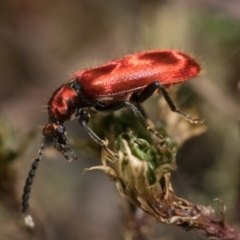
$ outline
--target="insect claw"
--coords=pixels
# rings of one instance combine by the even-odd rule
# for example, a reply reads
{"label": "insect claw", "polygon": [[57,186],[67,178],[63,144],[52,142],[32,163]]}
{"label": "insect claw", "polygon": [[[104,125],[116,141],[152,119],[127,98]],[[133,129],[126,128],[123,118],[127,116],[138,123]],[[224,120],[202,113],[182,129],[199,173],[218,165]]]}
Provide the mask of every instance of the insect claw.
{"label": "insect claw", "polygon": [[205,119],[191,119],[190,122],[194,124],[199,124],[197,123],[203,124],[205,121]]}

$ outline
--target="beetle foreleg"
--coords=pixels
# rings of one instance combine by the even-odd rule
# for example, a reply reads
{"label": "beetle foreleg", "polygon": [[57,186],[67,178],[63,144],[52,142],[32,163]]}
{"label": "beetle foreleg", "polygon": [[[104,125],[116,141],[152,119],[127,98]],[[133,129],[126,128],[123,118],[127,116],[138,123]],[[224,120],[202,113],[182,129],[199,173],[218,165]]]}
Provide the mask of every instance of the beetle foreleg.
{"label": "beetle foreleg", "polygon": [[93,140],[99,145],[104,148],[105,151],[112,155],[112,153],[108,147],[107,146],[108,143],[107,140],[103,140],[96,135],[91,129],[91,128],[88,127],[87,123],[89,122],[90,116],[86,111],[81,111],[79,114],[79,120],[78,118],[79,123],[86,131]]}

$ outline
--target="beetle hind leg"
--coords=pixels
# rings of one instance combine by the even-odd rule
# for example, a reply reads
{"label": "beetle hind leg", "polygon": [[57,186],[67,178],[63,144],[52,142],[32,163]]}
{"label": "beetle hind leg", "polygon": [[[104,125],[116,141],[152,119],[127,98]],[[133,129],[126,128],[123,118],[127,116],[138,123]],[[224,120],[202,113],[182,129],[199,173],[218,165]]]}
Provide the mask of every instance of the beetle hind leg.
{"label": "beetle hind leg", "polygon": [[146,100],[153,95],[156,90],[161,90],[162,93],[164,98],[171,110],[172,111],[177,113],[181,115],[190,122],[193,123],[201,123],[205,121],[203,119],[193,118],[189,115],[182,111],[178,109],[177,108],[175,104],[173,102],[171,98],[165,88],[159,81],[157,81],[150,83],[142,92],[142,93],[137,96],[134,100],[140,103],[144,102]]}

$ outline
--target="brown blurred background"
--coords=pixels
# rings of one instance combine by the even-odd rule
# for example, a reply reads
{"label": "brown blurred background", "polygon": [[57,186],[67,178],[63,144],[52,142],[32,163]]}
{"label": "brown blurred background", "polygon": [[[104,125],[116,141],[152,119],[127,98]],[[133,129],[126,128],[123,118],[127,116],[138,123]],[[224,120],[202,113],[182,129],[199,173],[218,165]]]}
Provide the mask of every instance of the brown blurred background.
{"label": "brown blurred background", "polygon": [[[101,63],[137,51],[166,48],[182,50],[195,56],[203,66],[202,75],[189,83],[184,84],[184,95],[180,95],[178,105],[188,106],[189,102],[198,106],[199,116],[206,119],[207,132],[190,140],[179,150],[177,158],[178,170],[173,173],[173,182],[176,193],[192,202],[207,205],[218,205],[212,201],[217,197],[223,200],[227,207],[227,221],[237,228],[240,222],[240,149],[239,125],[240,111],[240,1],[234,0],[223,1],[217,0],[174,0],[170,1],[152,0],[75,0],[61,1],[27,0],[23,1],[3,0],[0,3],[0,115],[15,132],[8,149],[17,149],[29,131],[34,130],[38,134],[28,145],[26,150],[11,166],[14,170],[10,178],[16,182],[16,199],[20,199],[25,180],[32,160],[36,154],[41,142],[41,131],[39,127],[47,124],[47,114],[44,108],[53,91],[70,78],[74,71]],[[45,233],[27,233],[21,230],[17,208],[11,212],[11,206],[2,201],[0,205],[0,240],[17,239],[66,239],[71,240],[82,239],[101,240],[122,239],[122,213],[119,204],[119,196],[114,186],[102,172],[90,172],[82,175],[83,168],[100,164],[100,157],[83,150],[77,152],[80,161],[69,164],[58,154],[51,157],[52,151],[47,151],[41,163],[34,183],[30,201],[32,212],[37,211],[43,220],[37,231]],[[155,228],[154,239],[201,239],[195,232],[188,232],[173,226],[167,226],[158,224]],[[75,121],[67,124],[69,136],[83,138],[89,137]],[[152,112],[150,118],[157,119]],[[1,129],[6,129],[3,123]]]}

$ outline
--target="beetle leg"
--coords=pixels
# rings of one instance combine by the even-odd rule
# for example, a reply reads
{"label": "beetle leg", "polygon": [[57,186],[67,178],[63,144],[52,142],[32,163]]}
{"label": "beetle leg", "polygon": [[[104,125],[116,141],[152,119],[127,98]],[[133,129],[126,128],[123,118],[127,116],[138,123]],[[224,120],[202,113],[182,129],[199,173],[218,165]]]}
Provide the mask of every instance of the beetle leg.
{"label": "beetle leg", "polygon": [[171,110],[172,111],[177,113],[181,115],[189,121],[189,122],[194,123],[201,123],[205,120],[201,119],[193,118],[189,115],[182,111],[178,109],[177,108],[175,104],[173,102],[171,98],[165,88],[160,82],[156,81],[151,83],[142,91],[142,93],[136,98],[135,96],[137,102],[141,103],[148,99],[156,90],[160,89],[163,95],[163,96]]}
{"label": "beetle leg", "polygon": [[157,89],[159,89],[160,86],[158,85],[162,85],[157,81],[153,82],[146,86],[141,93],[136,96],[134,96],[134,101],[141,103],[145,101],[152,96]]}
{"label": "beetle leg", "polygon": [[83,110],[84,111],[80,111],[79,116],[79,120],[78,118],[79,123],[86,131],[93,140],[99,145],[104,148],[105,151],[111,155],[113,154],[107,146],[107,140],[103,140],[96,135],[91,129],[91,128],[88,127],[87,123],[89,122],[90,116],[87,112]]}
{"label": "beetle leg", "polygon": [[131,110],[134,114],[139,120],[146,129],[152,133],[161,140],[163,140],[163,136],[160,135],[156,130],[152,129],[146,121],[141,112],[130,102],[126,100],[122,100],[122,101],[115,102],[105,106],[101,106],[99,105],[95,106],[95,109],[98,111],[116,111],[122,109],[126,107],[130,108]]}
{"label": "beetle leg", "polygon": [[148,118],[146,113],[141,104],[141,102],[139,102],[139,94],[136,92],[134,92],[131,97],[129,101],[134,103],[134,104],[141,113],[144,118],[146,119]]}

